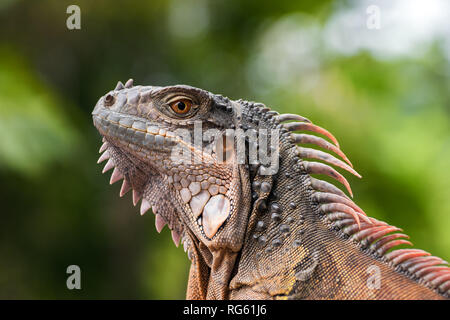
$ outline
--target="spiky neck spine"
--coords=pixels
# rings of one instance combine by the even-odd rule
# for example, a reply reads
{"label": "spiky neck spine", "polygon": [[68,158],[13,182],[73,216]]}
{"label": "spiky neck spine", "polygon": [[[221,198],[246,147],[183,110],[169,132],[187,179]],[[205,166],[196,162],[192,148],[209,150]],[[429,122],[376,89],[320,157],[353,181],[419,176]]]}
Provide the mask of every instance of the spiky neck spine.
{"label": "spiky neck spine", "polygon": [[[301,261],[303,257],[310,256],[314,260],[315,251],[313,247],[307,249],[301,246],[306,236],[305,223],[312,225],[317,223],[317,216],[312,212],[311,193],[309,179],[295,153],[295,149],[291,142],[289,133],[273,120],[273,114],[269,114],[260,121],[270,127],[280,129],[279,170],[275,175],[263,175],[264,166],[260,165],[254,169],[252,183],[252,208],[240,260],[246,264],[240,264],[231,284],[231,290],[245,291],[251,288],[252,295],[259,292],[260,296],[253,297],[266,299],[278,296],[284,296],[292,292],[295,281],[296,266],[290,265],[296,261]],[[270,279],[271,281],[260,281],[260,279]],[[312,264],[316,263],[311,259]]]}
{"label": "spiky neck spine", "polygon": [[[352,168],[332,156],[325,156],[318,150],[299,147],[296,143],[311,143],[340,155],[351,167],[351,163],[339,149],[339,144],[329,132],[310,123],[307,119],[293,115],[281,115],[259,106],[253,106],[257,111],[253,113],[261,127],[280,129],[279,170],[275,175],[263,175],[264,165],[253,167],[252,182],[252,206],[243,249],[230,286],[232,298],[313,298],[362,299],[398,297],[406,299],[425,298],[430,299],[439,298],[438,292],[448,298],[449,282],[449,267],[440,266],[444,261],[421,250],[413,249],[402,249],[390,250],[402,244],[410,244],[406,235],[397,232],[401,230],[368,216],[339,189],[330,183],[313,178],[310,174],[325,174],[344,184],[351,195],[350,186],[345,178],[326,164],[304,160],[304,158],[315,158],[340,167],[358,176]],[[384,291],[368,282],[373,269],[384,276]],[[321,138],[307,134],[293,134],[294,130],[305,130],[326,135],[336,144],[332,145]],[[295,122],[284,125],[280,123],[286,120],[300,120],[300,124]],[[345,288],[354,288],[349,291]]]}

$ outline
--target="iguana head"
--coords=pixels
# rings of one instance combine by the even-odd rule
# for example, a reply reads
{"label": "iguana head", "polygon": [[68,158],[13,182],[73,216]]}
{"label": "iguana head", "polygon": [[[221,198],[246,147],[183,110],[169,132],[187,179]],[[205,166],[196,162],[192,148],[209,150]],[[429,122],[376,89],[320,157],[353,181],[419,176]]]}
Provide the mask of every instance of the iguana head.
{"label": "iguana head", "polygon": [[246,163],[238,163],[232,137],[226,135],[226,130],[235,128],[239,125],[237,104],[224,97],[196,88],[180,85],[166,87],[144,86],[133,86],[131,79],[124,85],[119,82],[116,88],[100,98],[93,112],[93,122],[104,139],[99,162],[108,160],[104,172],[114,168],[110,183],[123,179],[120,196],[132,189],[134,205],[142,198],[140,213],[144,214],[151,207],[156,215],[156,227],[159,232],[167,223],[172,232],[173,241],[178,245],[181,235],[186,245],[190,246],[192,241],[201,242],[208,247],[228,247],[236,251],[241,246],[249,210],[250,188]]}
{"label": "iguana head", "polygon": [[[296,142],[316,145],[334,152],[341,156],[348,164],[318,150],[306,148],[295,148],[295,157],[314,158],[339,166],[357,175],[347,158],[340,150],[336,140],[329,132],[310,123],[308,119],[292,114],[279,115],[262,104],[240,100],[236,101],[194,87],[179,85],[165,87],[149,86],[134,86],[131,78],[124,86],[120,81],[115,88],[99,99],[92,114],[94,122],[104,141],[99,162],[108,160],[103,172],[114,169],[110,183],[123,179],[120,196],[132,189],[134,205],[142,198],[140,210],[142,215],[151,208],[156,216],[156,227],[159,232],[167,223],[172,232],[173,241],[178,245],[181,236],[184,244],[190,247],[193,242],[200,243],[213,250],[227,248],[237,251],[241,248],[251,208],[258,205],[264,208],[268,204],[255,201],[265,193],[266,199],[271,190],[273,175],[277,173],[279,152],[290,152]],[[326,174],[343,183],[351,191],[345,178],[327,165],[315,162],[302,162],[302,169],[309,173]],[[331,184],[313,179],[317,189],[344,196],[342,192]],[[334,144],[316,136],[290,134],[297,130],[307,130],[327,136]],[[299,121],[282,124],[291,120]]]}

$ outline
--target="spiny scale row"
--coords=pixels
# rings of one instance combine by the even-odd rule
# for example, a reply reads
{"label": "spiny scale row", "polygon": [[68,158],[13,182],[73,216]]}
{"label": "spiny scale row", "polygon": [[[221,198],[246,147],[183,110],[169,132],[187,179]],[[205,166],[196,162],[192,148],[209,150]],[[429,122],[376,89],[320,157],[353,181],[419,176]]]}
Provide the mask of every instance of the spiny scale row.
{"label": "spiny scale row", "polygon": [[365,212],[351,200],[348,198],[337,194],[326,192],[315,192],[313,195],[313,199],[318,203],[322,213],[327,214],[337,212],[342,212],[350,215],[354,220],[359,227],[360,225],[360,220],[359,218],[363,219],[366,223],[371,224],[372,222]]}
{"label": "spiny scale row", "polygon": [[[341,168],[360,178],[362,177],[354,170],[350,161],[340,149],[337,140],[331,133],[324,129],[311,123],[309,119],[293,114],[283,114],[275,117],[279,123],[286,121],[296,121],[282,124],[283,128],[289,131],[308,131],[326,136],[334,143],[331,143],[320,137],[308,134],[303,134],[291,133],[291,138],[294,143],[303,144],[311,144],[322,148],[332,152],[341,157],[345,161],[342,161],[328,153],[315,149],[298,146],[296,146],[295,154],[302,159],[301,164],[307,174],[322,174],[333,178],[344,185],[352,197],[352,191],[348,182],[345,177],[329,165],[319,162],[303,160],[304,159],[316,159]],[[371,223],[364,212],[337,187],[325,181],[310,177],[311,187],[315,190],[319,191],[314,195],[314,199],[320,204],[321,211],[325,214],[342,211],[352,216],[357,225],[360,226],[360,218],[364,220],[368,223]]]}
{"label": "spiny scale row", "polygon": [[346,212],[332,212],[325,217],[331,224],[350,236],[350,239],[361,245],[371,252],[383,258],[397,268],[410,274],[421,281],[430,288],[435,289],[443,294],[450,295],[450,269],[445,261],[438,257],[432,256],[428,252],[417,249],[395,249],[402,245],[412,245],[408,235],[401,233],[401,229],[378,220],[369,217],[370,223],[363,221],[359,226],[355,221],[353,216]]}
{"label": "spiny scale row", "polygon": [[[370,251],[382,257],[396,267],[407,272],[426,283],[429,287],[433,288],[448,296],[450,295],[450,267],[441,265],[448,263],[421,250],[415,249],[394,249],[400,245],[412,245],[407,235],[400,233],[401,229],[369,217],[351,200],[338,188],[328,182],[310,177],[311,187],[316,191],[313,196],[326,218],[332,225],[351,237],[356,242],[367,247]],[[325,129],[312,124],[310,120],[294,114],[283,114],[276,117],[279,122],[290,121],[301,121],[282,124],[289,131],[309,131],[323,135],[330,139],[334,144],[314,135],[291,133],[293,142],[301,144],[312,144],[332,152],[341,157],[346,163],[320,150],[298,147],[296,154],[302,159],[317,159],[339,167],[358,177],[362,177],[352,169],[352,164],[341,150],[335,137]],[[323,174],[331,177],[343,184],[352,197],[352,191],[347,180],[333,168],[323,163],[310,161],[302,161],[305,171],[310,174]]]}
{"label": "spiny scale row", "polygon": [[[274,118],[280,123],[287,121],[293,121],[295,122],[284,123],[283,128],[291,132],[298,131],[308,131],[326,136],[333,142],[333,144],[320,137],[308,134],[303,134],[291,133],[292,142],[300,144],[311,144],[322,148],[332,152],[341,157],[345,161],[342,161],[332,155],[319,150],[298,146],[295,154],[302,159],[313,159],[320,160],[343,169],[360,178],[362,177],[354,170],[351,162],[340,149],[337,139],[328,131],[316,125],[312,124],[310,120],[301,116],[293,114],[280,114]],[[344,185],[351,196],[353,196],[351,188],[347,180],[342,175],[329,165],[320,162],[308,161],[303,161],[303,166],[307,173],[312,174],[323,174],[331,177]],[[325,183],[321,187],[333,193],[337,193],[335,188],[330,188]]]}
{"label": "spiny scale row", "polygon": [[129,79],[125,84],[125,85],[120,81],[119,80],[114,90],[121,90],[125,88],[129,88],[133,87],[134,82],[133,79]]}
{"label": "spiny scale row", "polygon": [[[159,214],[155,212],[157,211],[153,208],[148,200],[142,197],[140,193],[133,189],[131,185],[115,165],[113,159],[111,158],[108,150],[109,144],[108,142],[104,141],[103,145],[100,148],[99,152],[102,153],[97,163],[100,163],[106,160],[108,160],[102,172],[102,174],[114,168],[112,175],[111,174],[110,184],[112,184],[122,179],[123,179],[121,189],[119,194],[122,198],[128,191],[132,190],[132,196],[133,204],[135,207],[141,198],[142,198],[140,209],[140,214],[143,215],[151,208],[155,216],[155,226],[158,233],[160,233],[165,225],[167,224],[166,220]],[[172,240],[178,248],[180,241],[181,236],[176,230],[171,230]]]}

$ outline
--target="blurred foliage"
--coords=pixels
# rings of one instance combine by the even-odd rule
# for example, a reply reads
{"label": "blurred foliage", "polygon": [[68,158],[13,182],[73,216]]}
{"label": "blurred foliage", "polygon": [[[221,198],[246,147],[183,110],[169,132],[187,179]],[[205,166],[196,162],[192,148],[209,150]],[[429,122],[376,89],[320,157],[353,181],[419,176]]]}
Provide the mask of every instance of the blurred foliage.
{"label": "blurred foliage", "polygon": [[76,133],[70,122],[54,100],[51,89],[45,88],[33,75],[28,72],[28,67],[21,62],[14,54],[5,50],[0,50],[0,107],[0,161],[1,165],[25,174],[30,175],[42,170],[53,161],[64,161],[71,147],[78,143],[75,137]]}
{"label": "blurred foliage", "polygon": [[[263,102],[280,112],[300,113],[334,133],[364,180],[351,179],[357,203],[371,215],[403,228],[411,237],[416,246],[450,260],[450,131],[450,62],[438,40],[424,47],[421,55],[379,59],[365,49],[349,55],[328,49],[324,28],[334,13],[351,5],[351,1],[240,1],[236,0],[118,1],[76,1],[81,9],[81,30],[66,29],[66,8],[74,2],[57,0],[27,1],[0,1],[0,181],[1,222],[0,231],[0,298],[184,298],[189,261],[182,250],[174,247],[167,228],[159,236],[153,228],[153,215],[140,217],[131,203],[131,196],[118,197],[120,185],[108,186],[108,177],[102,175],[96,162],[100,138],[92,125],[90,113],[98,98],[113,87],[118,80],[135,79],[135,83],[161,85],[185,83],[228,96]],[[66,267],[72,264],[80,265],[82,272],[82,291],[66,289]]]}

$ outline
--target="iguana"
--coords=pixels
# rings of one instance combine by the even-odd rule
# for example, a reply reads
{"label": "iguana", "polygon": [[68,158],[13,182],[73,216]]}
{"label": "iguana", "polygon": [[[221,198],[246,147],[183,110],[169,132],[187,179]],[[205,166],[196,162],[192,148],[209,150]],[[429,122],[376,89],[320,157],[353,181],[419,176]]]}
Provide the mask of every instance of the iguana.
{"label": "iguana", "polygon": [[181,239],[191,261],[186,298],[191,299],[445,299],[450,297],[450,269],[445,261],[419,249],[398,249],[399,245],[412,245],[401,229],[367,216],[340,188],[316,177],[326,175],[343,184],[352,197],[349,182],[332,165],[359,176],[331,133],[301,116],[293,114],[279,114],[260,103],[241,100],[234,100],[186,85],[159,86],[135,86],[131,78],[124,84],[119,81],[115,88],[99,99],[92,114],[94,124],[103,138],[100,161],[108,160],[103,172],[113,169],[110,184],[123,179],[120,196],[131,190],[134,206],[141,198],[140,213],[144,214],[151,208],[155,216],[156,228],[158,232],[167,224],[177,247]]}

